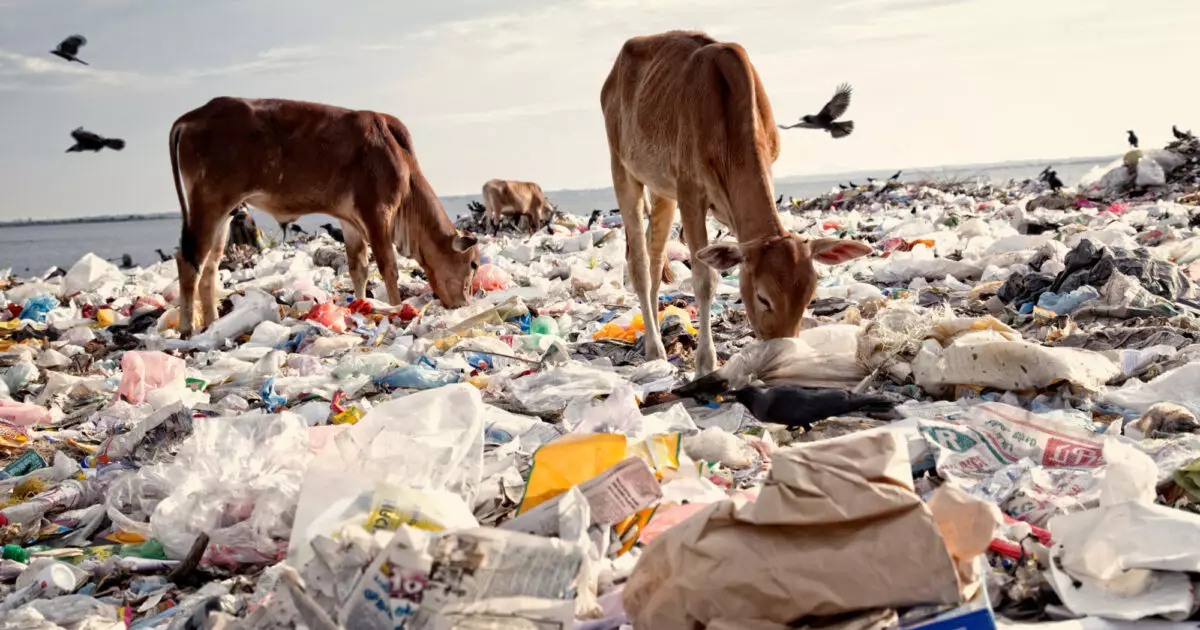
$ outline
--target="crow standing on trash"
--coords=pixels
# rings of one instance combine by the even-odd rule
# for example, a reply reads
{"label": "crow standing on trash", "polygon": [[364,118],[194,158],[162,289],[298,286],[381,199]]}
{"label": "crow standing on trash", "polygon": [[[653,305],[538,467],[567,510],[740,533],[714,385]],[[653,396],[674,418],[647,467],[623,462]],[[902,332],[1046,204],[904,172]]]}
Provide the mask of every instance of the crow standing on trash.
{"label": "crow standing on trash", "polygon": [[850,103],[852,90],[849,84],[842,83],[837,89],[830,101],[815,115],[806,115],[801,118],[801,122],[790,126],[779,125],[781,129],[805,128],[814,129],[822,129],[830,133],[832,137],[836,139],[850,135],[855,127],[853,121],[847,121],[837,122],[837,119],[844,115]]}
{"label": "crow standing on trash", "polygon": [[1128,141],[1133,148],[1139,148],[1139,141],[1137,135],[1132,130],[1128,130]]}
{"label": "crow standing on trash", "polygon": [[319,226],[323,229],[337,242],[344,243],[344,235],[342,230],[333,226],[332,224],[328,223]]}
{"label": "crow standing on trash", "polygon": [[69,61],[77,62],[83,65],[90,65],[86,62],[77,58],[77,54],[82,46],[86,45],[87,39],[81,35],[75,34],[64,39],[52,52],[50,53]]}
{"label": "crow standing on trash", "polygon": [[125,141],[120,139],[112,138],[105,138],[92,132],[87,131],[80,127],[71,132],[71,136],[75,140],[75,144],[65,152],[78,152],[89,151],[98,152],[105,147],[118,151],[122,150],[125,146]]}
{"label": "crow standing on trash", "polygon": [[903,170],[898,170],[895,174],[890,177],[889,176],[889,181],[898,181],[901,175],[902,171]]}
{"label": "crow standing on trash", "polygon": [[761,422],[783,424],[791,428],[802,427],[809,431],[812,424],[824,419],[857,411],[873,414],[888,414],[899,402],[895,399],[881,395],[858,394],[838,389],[818,388],[806,388],[795,386],[780,386],[769,389],[757,387],[747,387],[734,392],[734,398]]}
{"label": "crow standing on trash", "polygon": [[1180,131],[1174,124],[1172,127],[1172,132],[1175,138],[1179,140],[1188,140],[1194,138],[1192,132],[1188,131]]}

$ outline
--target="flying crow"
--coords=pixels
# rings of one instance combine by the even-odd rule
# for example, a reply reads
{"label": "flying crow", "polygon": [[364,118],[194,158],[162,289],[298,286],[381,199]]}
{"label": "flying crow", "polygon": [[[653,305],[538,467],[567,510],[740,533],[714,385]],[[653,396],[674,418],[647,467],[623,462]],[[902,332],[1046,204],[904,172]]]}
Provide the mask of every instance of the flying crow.
{"label": "flying crow", "polygon": [[70,133],[76,143],[65,152],[78,152],[89,151],[98,152],[104,147],[119,151],[125,147],[125,141],[120,139],[112,138],[105,138],[92,132],[87,131],[80,127]]}
{"label": "flying crow", "polygon": [[833,138],[840,138],[850,135],[855,127],[853,121],[847,121],[837,122],[837,119],[844,115],[850,103],[852,90],[849,84],[841,84],[830,101],[815,115],[806,115],[801,118],[801,122],[790,126],[779,126],[783,129],[803,128],[816,129],[822,129],[830,133]]}
{"label": "flying crow", "polygon": [[76,57],[81,47],[87,44],[86,38],[81,35],[76,34],[68,37],[58,44],[57,48],[50,53],[67,60],[77,62],[84,65],[90,65],[84,61]]}

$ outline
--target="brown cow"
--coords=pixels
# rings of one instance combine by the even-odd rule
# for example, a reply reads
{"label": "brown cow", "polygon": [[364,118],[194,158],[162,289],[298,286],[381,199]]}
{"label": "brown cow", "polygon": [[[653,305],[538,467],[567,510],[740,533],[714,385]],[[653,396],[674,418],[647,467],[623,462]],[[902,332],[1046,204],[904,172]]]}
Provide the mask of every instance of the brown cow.
{"label": "brown cow", "polygon": [[[629,272],[646,321],[656,321],[659,278],[649,273],[665,264],[665,246],[678,202],[685,241],[692,252],[692,269],[701,327],[696,362],[698,376],[715,370],[716,360],[711,334],[710,311],[718,271],[741,264],[740,290],[749,320],[760,338],[796,336],[803,313],[815,293],[817,275],[813,260],[833,265],[871,252],[864,244],[838,239],[807,240],[786,231],[775,210],[771,167],[779,152],[779,139],[767,95],[744,49],[736,44],[720,43],[701,33],[676,31],[626,41],[602,89],[601,102],[605,118],[614,185],[627,236]],[[731,229],[738,242],[709,245],[706,216],[710,209],[717,220]],[[646,326],[646,358],[657,359],[667,356],[657,326]],[[651,188],[650,239],[646,238],[644,188]]]}
{"label": "brown cow", "polygon": [[458,234],[419,167],[408,129],[394,116],[367,111],[355,111],[321,104],[275,99],[244,99],[219,97],[177,119],[170,132],[171,161],[183,219],[178,265],[180,286],[180,333],[190,336],[196,289],[199,282],[205,327],[217,318],[215,295],[217,274],[232,210],[243,202],[265,211],[282,224],[311,213],[329,214],[341,221],[355,297],[364,298],[368,267],[367,241],[373,252],[392,304],[400,303],[395,251],[416,260],[424,270],[434,292],[448,309],[469,303],[471,282],[479,259],[476,238]]}
{"label": "brown cow", "polygon": [[493,236],[498,232],[502,216],[516,216],[519,223],[521,217],[526,217],[531,236],[541,227],[546,227],[549,233],[553,233],[550,223],[554,209],[546,199],[540,186],[535,183],[493,179],[484,184],[482,191],[486,214],[493,226]]}

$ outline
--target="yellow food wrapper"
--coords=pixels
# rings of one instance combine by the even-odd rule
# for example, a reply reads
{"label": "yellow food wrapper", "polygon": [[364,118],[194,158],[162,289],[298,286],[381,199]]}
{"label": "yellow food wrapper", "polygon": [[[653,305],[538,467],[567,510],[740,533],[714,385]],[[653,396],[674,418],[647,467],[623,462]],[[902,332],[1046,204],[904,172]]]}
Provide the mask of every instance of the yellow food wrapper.
{"label": "yellow food wrapper", "polygon": [[382,481],[377,486],[372,501],[372,506],[364,528],[370,531],[384,530],[395,531],[402,524],[429,531],[438,532],[451,528],[464,529],[479,526],[468,508],[455,494],[452,499],[446,491],[427,491]]}
{"label": "yellow food wrapper", "polygon": [[364,416],[364,412],[357,407],[351,406],[344,411],[335,415],[330,421],[333,424],[355,424]]}
{"label": "yellow food wrapper", "polygon": [[[534,454],[532,470],[517,515],[521,514],[595,477],[627,457],[637,457],[645,461],[658,478],[662,479],[662,470],[677,469],[679,464],[680,434],[655,435],[642,442],[628,444],[625,436],[620,434],[574,434],[563,436],[543,446]],[[655,508],[647,508],[634,514],[615,526],[614,531],[624,540],[620,555],[633,547],[641,530],[649,521]]]}
{"label": "yellow food wrapper", "polygon": [[521,504],[516,514],[521,514],[596,476],[622,460],[626,457],[626,436],[619,434],[569,434],[556,439],[540,447],[533,456],[533,465]]}
{"label": "yellow food wrapper", "polygon": [[679,466],[679,454],[681,446],[681,434],[677,433],[669,434],[656,434],[643,441],[627,445],[627,456],[636,456],[644,461],[661,481],[664,470],[677,470]]}

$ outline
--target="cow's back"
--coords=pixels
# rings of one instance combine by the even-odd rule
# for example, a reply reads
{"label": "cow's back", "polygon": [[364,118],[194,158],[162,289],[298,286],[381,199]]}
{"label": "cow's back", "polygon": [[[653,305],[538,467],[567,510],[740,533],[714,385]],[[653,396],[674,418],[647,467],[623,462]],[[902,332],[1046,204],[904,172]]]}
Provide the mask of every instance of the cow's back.
{"label": "cow's back", "polygon": [[405,132],[401,138],[390,130],[388,117],[374,112],[356,111],[322,104],[276,99],[245,99],[220,97],[182,116],[175,124],[180,127],[179,150],[180,168],[186,180],[200,179],[246,194],[253,194],[271,212],[281,214],[301,213],[336,206],[351,198],[356,202],[394,206],[408,179],[409,167],[400,143],[409,141]]}
{"label": "cow's back", "polygon": [[[763,150],[770,164],[778,157],[778,136],[765,90],[741,46],[719,42],[701,33],[677,31],[630,39],[624,45],[603,87],[601,99],[611,149],[631,173],[657,193],[674,199],[677,176],[712,163],[728,162],[733,145],[748,145],[740,149]],[[754,95],[748,102],[739,102],[735,95],[748,92]],[[735,83],[748,89],[734,90],[729,83]],[[758,138],[742,133],[751,130]]]}

